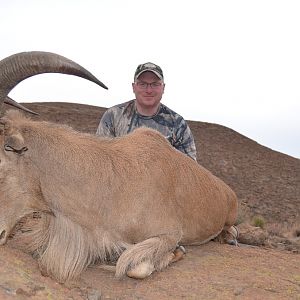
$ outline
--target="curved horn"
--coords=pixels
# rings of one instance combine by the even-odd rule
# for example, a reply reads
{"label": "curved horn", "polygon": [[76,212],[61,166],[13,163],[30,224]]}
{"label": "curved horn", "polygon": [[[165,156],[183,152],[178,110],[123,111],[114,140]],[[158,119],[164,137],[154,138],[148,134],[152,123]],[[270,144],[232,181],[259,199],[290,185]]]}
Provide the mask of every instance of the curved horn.
{"label": "curved horn", "polygon": [[17,102],[11,98],[7,96],[4,101],[4,103],[5,103],[17,108],[30,113],[35,115],[39,115],[39,114],[25,107]]}
{"label": "curved horn", "polygon": [[108,88],[93,75],[83,67],[73,61],[62,56],[54,53],[38,51],[34,51],[30,52],[23,52],[12,55],[0,61],[0,111],[5,100],[10,91],[20,82],[25,79],[38,74],[47,73],[60,73],[78,76],[91,81],[106,89]]}

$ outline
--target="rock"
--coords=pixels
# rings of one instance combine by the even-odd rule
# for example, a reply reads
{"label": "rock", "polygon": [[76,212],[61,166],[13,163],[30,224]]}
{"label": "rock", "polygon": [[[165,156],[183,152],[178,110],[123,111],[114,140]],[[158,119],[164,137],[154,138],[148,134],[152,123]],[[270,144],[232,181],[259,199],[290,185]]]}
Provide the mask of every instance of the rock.
{"label": "rock", "polygon": [[243,223],[238,226],[238,227],[240,235],[239,234],[238,242],[245,244],[257,246],[260,246],[265,245],[266,239],[267,241],[268,236],[267,232],[262,229],[263,228],[253,226],[249,224]]}

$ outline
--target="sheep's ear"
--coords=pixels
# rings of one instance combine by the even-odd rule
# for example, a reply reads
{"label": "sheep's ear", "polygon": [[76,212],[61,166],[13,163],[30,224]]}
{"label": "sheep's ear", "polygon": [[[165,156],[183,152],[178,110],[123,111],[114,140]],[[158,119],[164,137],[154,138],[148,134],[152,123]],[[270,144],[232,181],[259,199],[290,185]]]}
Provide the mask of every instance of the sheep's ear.
{"label": "sheep's ear", "polygon": [[1,125],[0,128],[0,147],[3,147],[4,142],[3,144],[4,140],[4,129]]}
{"label": "sheep's ear", "polygon": [[39,114],[25,107],[17,102],[11,98],[7,96],[4,101],[4,103],[5,103],[14,107],[22,110],[26,112],[28,112],[35,115],[39,115]]}

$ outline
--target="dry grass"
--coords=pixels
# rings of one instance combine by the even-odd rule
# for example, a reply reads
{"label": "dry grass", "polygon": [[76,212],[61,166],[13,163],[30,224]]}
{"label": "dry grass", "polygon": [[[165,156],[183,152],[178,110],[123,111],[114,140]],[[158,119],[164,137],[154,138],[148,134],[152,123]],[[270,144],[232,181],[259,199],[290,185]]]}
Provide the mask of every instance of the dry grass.
{"label": "dry grass", "polygon": [[239,206],[237,219],[235,225],[238,225],[244,223],[250,223],[249,221],[251,217],[251,213],[250,209],[245,202],[241,202]]}
{"label": "dry grass", "polygon": [[288,224],[290,223],[280,224],[276,223],[268,224],[268,226],[266,228],[269,234],[273,236],[277,236],[287,238],[295,238],[300,237],[300,222],[294,222],[296,223]]}
{"label": "dry grass", "polygon": [[294,252],[295,253],[300,253],[300,222],[298,221],[299,222],[281,224],[275,223],[266,225],[266,230],[267,230],[269,237],[269,245],[275,248],[278,248]]}

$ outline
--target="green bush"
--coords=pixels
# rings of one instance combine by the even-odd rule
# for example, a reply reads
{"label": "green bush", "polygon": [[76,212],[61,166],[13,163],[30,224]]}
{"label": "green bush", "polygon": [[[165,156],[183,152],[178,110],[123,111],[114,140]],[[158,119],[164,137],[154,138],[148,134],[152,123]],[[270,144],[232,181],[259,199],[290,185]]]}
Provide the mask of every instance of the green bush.
{"label": "green bush", "polygon": [[262,216],[254,216],[252,220],[252,222],[253,226],[262,228],[262,230],[265,226],[266,221],[265,220]]}

